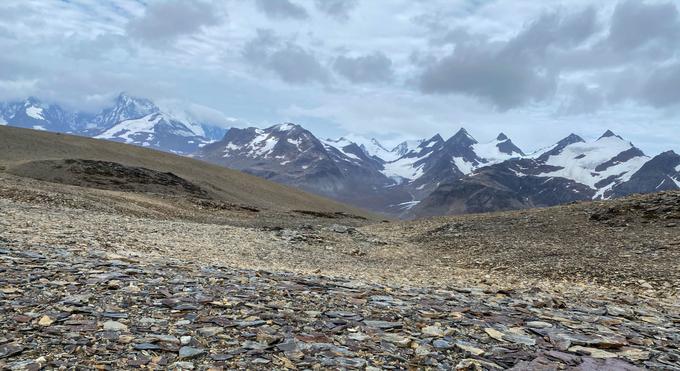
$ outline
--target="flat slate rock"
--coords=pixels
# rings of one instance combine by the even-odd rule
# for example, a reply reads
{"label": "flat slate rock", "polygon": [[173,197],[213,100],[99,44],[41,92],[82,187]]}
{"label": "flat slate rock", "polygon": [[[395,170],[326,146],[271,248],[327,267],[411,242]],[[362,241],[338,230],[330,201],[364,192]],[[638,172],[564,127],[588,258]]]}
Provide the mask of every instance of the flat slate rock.
{"label": "flat slate rock", "polygon": [[474,288],[408,288],[359,283],[333,278],[235,269],[171,261],[127,262],[109,254],[78,247],[20,246],[9,243],[0,254],[0,369],[125,369],[138,368],[161,369],[400,369],[523,370],[527,369],[616,370],[679,370],[680,318],[678,313],[645,303],[602,297],[571,303],[540,290],[486,291]]}

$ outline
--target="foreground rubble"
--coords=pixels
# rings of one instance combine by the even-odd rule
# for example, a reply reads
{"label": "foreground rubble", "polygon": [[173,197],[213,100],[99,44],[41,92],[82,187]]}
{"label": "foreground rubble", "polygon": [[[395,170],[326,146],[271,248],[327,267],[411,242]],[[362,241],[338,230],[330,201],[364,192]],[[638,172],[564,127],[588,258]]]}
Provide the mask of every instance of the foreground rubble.
{"label": "foreground rubble", "polygon": [[680,192],[668,192],[619,200],[504,213],[437,218],[408,222],[380,222],[343,214],[270,211],[193,202],[158,194],[95,190],[0,176],[0,369],[25,370],[52,369],[297,369],[634,370],[639,369],[680,370]]}
{"label": "foreground rubble", "polygon": [[590,370],[603,369],[634,370],[642,368],[679,370],[680,316],[663,307],[623,297],[587,298],[577,304],[540,290],[495,291],[470,288],[413,288],[362,283],[326,277],[204,266],[185,261],[136,259],[99,251],[39,245],[27,246],[7,240],[0,242],[0,368],[16,369],[65,368],[127,369],[134,368],[211,369],[219,368],[266,369],[299,368],[394,369],[417,368],[474,370],[485,369],[557,369]]}

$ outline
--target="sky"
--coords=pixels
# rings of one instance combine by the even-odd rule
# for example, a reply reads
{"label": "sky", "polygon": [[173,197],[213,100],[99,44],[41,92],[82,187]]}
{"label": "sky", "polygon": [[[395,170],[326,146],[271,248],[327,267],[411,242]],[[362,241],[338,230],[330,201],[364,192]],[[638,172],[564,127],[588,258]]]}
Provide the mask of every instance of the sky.
{"label": "sky", "polygon": [[489,141],[502,131],[526,151],[547,146],[573,132],[593,140],[609,128],[652,155],[670,148],[680,153],[680,5],[675,1],[632,0],[250,0],[2,0],[0,8],[0,100],[22,99],[31,96],[79,110],[95,111],[109,104],[121,90],[190,112],[196,118],[225,125],[249,125],[262,127],[283,122],[299,123],[321,137],[357,136],[378,138],[389,146],[405,139],[428,138],[438,133],[447,138],[463,126],[480,141]]}

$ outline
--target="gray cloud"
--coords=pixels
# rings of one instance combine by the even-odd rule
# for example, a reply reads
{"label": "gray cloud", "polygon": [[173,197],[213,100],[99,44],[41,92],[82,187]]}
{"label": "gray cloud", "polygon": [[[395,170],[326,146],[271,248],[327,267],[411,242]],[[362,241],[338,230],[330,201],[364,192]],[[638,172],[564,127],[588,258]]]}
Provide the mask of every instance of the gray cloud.
{"label": "gray cloud", "polygon": [[640,90],[641,95],[640,99],[652,106],[659,108],[680,105],[680,61],[670,65],[659,68],[653,71],[643,83]]}
{"label": "gray cloud", "polygon": [[596,11],[590,7],[580,12],[568,14],[556,13],[545,14],[529,24],[514,37],[504,42],[493,41],[468,34],[460,30],[447,33],[440,42],[455,42],[455,51],[427,67],[420,78],[420,88],[424,93],[433,94],[456,93],[475,96],[488,101],[500,110],[507,110],[534,101],[542,101],[552,96],[558,84],[559,68],[549,63],[546,55],[553,49],[565,49],[581,44],[595,34],[597,30]]}
{"label": "gray cloud", "polygon": [[593,87],[589,87],[584,84],[578,84],[571,88],[567,100],[561,104],[558,110],[557,114],[568,116],[572,115],[591,114],[596,112],[604,106],[605,102],[605,97],[600,89]]}
{"label": "gray cloud", "polygon": [[656,108],[664,108],[680,105],[680,92],[677,87],[680,82],[680,63],[677,51],[680,44],[680,16],[676,5],[672,3],[653,3],[626,0],[618,3],[612,15],[608,32],[602,39],[588,48],[572,52],[568,51],[554,60],[555,62],[573,71],[590,71],[595,81],[606,95],[608,103],[618,103],[626,101]]}
{"label": "gray cloud", "polygon": [[597,22],[597,13],[594,8],[590,7],[578,12],[569,14],[553,13],[545,14],[534,21],[514,38],[510,40],[505,48],[507,52],[525,52],[529,51],[541,54],[545,52],[549,47],[562,48],[568,48],[582,43],[588,39],[596,33],[598,29]]}
{"label": "gray cloud", "polygon": [[257,8],[270,18],[277,19],[307,19],[309,16],[305,8],[292,2],[289,0],[256,0],[255,3]]}
{"label": "gray cloud", "polygon": [[392,61],[381,52],[376,52],[372,54],[356,57],[351,57],[341,56],[337,58],[333,65],[335,71],[350,81],[356,83],[361,83],[384,82],[392,80],[394,76],[394,72],[392,68]]}
{"label": "gray cloud", "polygon": [[121,35],[109,34],[101,34],[90,40],[74,40],[72,46],[66,49],[65,53],[69,56],[78,60],[82,59],[95,60],[100,60],[110,55],[121,52],[126,55],[132,55],[136,54],[136,50],[128,39]]}
{"label": "gray cloud", "polygon": [[532,100],[537,101],[544,100],[554,92],[555,86],[555,75],[549,71],[543,70],[529,63],[525,58],[515,59],[506,54],[487,49],[459,48],[455,53],[440,60],[435,64],[427,68],[420,78],[420,88],[424,93],[433,94],[459,93],[478,97],[488,101],[501,110],[506,110],[526,103]]}
{"label": "gray cloud", "polygon": [[167,1],[152,2],[147,8],[144,16],[130,21],[127,26],[127,33],[134,38],[150,44],[160,46],[176,40],[180,36],[193,34],[201,31],[204,27],[216,25],[222,22],[227,17],[216,6],[209,2],[185,0],[171,0]]}
{"label": "gray cloud", "polygon": [[255,66],[269,70],[273,72],[284,81],[293,84],[303,84],[316,82],[325,83],[330,79],[326,69],[312,52],[298,45],[291,41],[284,41],[279,38],[270,30],[264,30],[260,29],[256,38],[248,42],[245,46],[242,53],[245,59]]}
{"label": "gray cloud", "polygon": [[324,13],[339,20],[344,21],[348,20],[350,12],[358,5],[358,0],[316,0],[315,3],[317,8]]}
{"label": "gray cloud", "polygon": [[627,0],[619,3],[616,7],[612,17],[608,43],[615,49],[626,51],[636,49],[655,42],[664,43],[668,46],[677,45],[680,35],[680,23],[678,17],[678,10],[672,2],[653,4],[647,3],[637,0]]}

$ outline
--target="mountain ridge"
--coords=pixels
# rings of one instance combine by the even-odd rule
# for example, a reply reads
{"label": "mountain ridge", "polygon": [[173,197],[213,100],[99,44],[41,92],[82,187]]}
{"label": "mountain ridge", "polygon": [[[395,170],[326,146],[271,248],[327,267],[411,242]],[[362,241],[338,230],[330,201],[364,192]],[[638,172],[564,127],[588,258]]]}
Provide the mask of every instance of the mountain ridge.
{"label": "mountain ridge", "polygon": [[437,133],[428,139],[406,140],[389,149],[378,140],[351,135],[334,139],[321,139],[300,125],[287,123],[261,128],[254,127],[225,129],[221,137],[206,126],[161,108],[150,100],[121,93],[110,107],[91,115],[63,110],[57,105],[43,103],[33,96],[21,102],[0,103],[0,124],[70,133],[142,146],[188,156],[255,175],[387,215],[408,218],[453,213],[483,212],[552,205],[575,201],[616,198],[635,193],[680,189],[680,162],[674,152],[650,156],[611,130],[607,130],[596,140],[588,141],[573,133],[545,148],[532,152],[523,151],[502,131],[492,141],[480,142],[463,127],[446,139]]}

